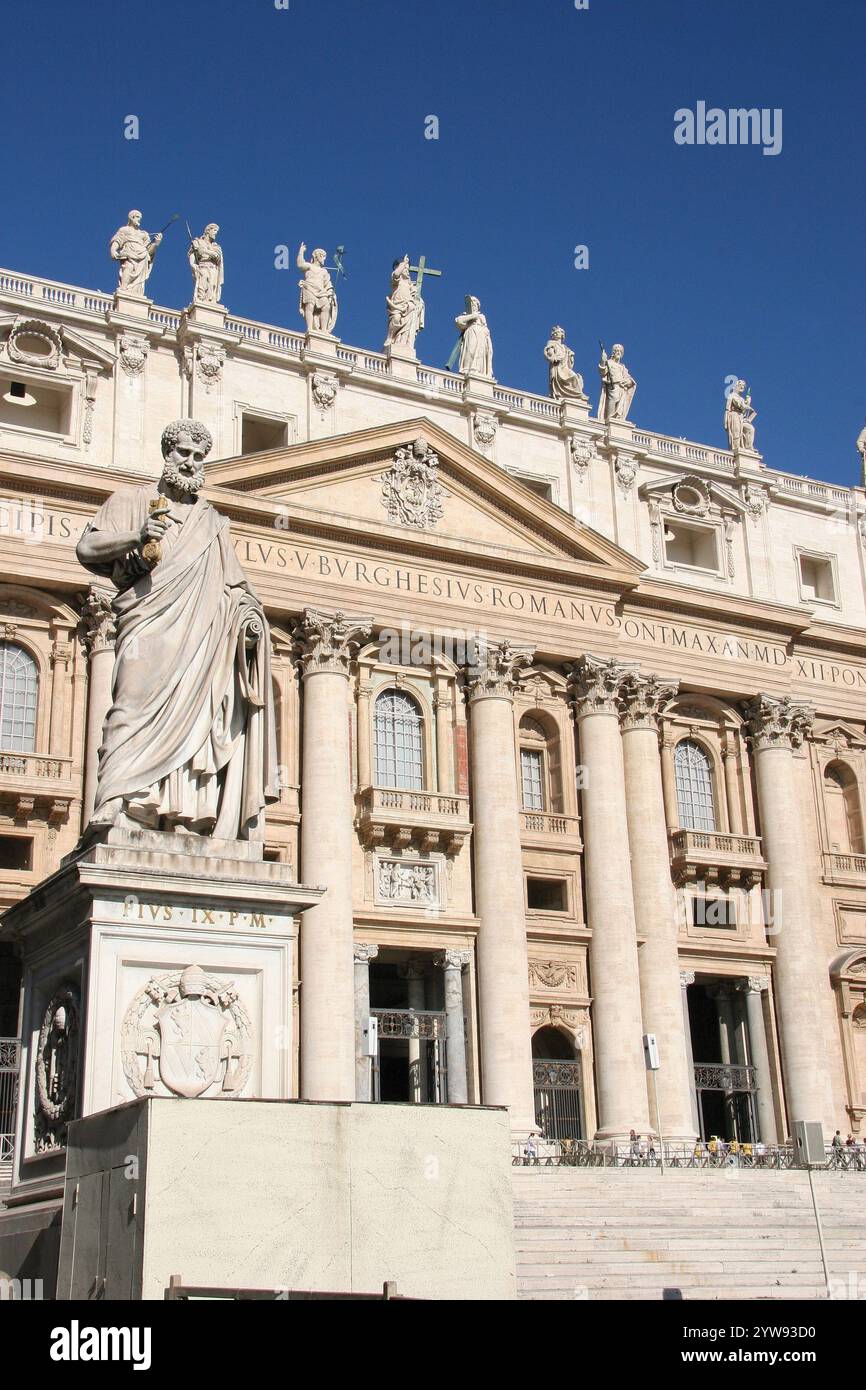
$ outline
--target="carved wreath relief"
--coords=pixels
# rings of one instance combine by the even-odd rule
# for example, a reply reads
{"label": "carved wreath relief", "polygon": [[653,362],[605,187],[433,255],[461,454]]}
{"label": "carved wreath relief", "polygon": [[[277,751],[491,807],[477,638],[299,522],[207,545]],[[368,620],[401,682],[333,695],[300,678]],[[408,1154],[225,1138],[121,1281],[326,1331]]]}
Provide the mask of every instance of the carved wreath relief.
{"label": "carved wreath relief", "polygon": [[44,1013],[36,1052],[36,1100],[34,1116],[34,1141],[36,1150],[42,1153],[65,1145],[68,1122],[74,1117],[77,1097],[80,1030],[80,1005],[78,991],[72,985],[64,985],[53,995]]}
{"label": "carved wreath relief", "polygon": [[194,964],[184,970],[171,972],[154,978],[135,996],[125,1015],[121,1033],[122,1060],[126,1079],[137,1096],[168,1093],[196,1099],[210,1091],[214,1097],[238,1095],[244,1088],[252,1066],[252,1023],[231,981],[227,984],[207,974]]}

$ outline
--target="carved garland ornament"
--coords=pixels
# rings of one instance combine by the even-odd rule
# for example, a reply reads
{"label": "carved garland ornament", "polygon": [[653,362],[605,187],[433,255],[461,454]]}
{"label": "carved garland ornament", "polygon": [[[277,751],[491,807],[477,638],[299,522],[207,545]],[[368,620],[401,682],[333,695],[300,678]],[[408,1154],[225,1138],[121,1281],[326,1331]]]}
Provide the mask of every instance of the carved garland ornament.
{"label": "carved garland ornament", "polygon": [[323,415],[335,402],[339,385],[337,377],[329,373],[315,370],[311,379],[311,390],[314,402]]}
{"label": "carved garland ornament", "polygon": [[146,338],[133,334],[123,334],[118,340],[118,348],[121,367],[129,377],[136,377],[142,373],[147,360],[149,349],[149,344]]}
{"label": "carved garland ornament", "polygon": [[121,1029],[121,1056],[126,1079],[135,1096],[143,1096],[167,1093],[195,1099],[210,1091],[215,1099],[242,1093],[253,1064],[253,1024],[232,982],[224,982],[192,965],[153,978],[137,993],[128,1008]]}

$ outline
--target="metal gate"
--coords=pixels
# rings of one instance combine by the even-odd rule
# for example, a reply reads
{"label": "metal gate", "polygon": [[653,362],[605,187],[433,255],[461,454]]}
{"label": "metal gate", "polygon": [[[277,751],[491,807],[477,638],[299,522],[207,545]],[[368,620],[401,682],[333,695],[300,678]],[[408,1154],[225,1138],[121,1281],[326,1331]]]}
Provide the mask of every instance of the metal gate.
{"label": "metal gate", "polygon": [[580,1064],[576,1062],[536,1059],[533,1063],[533,1077],[536,1121],[546,1139],[553,1141],[561,1141],[566,1139],[579,1140],[583,1138],[583,1129]]}
{"label": "metal gate", "polygon": [[7,1175],[11,1170],[13,1158],[19,1082],[21,1046],[20,1039],[0,1038],[0,1175]]}

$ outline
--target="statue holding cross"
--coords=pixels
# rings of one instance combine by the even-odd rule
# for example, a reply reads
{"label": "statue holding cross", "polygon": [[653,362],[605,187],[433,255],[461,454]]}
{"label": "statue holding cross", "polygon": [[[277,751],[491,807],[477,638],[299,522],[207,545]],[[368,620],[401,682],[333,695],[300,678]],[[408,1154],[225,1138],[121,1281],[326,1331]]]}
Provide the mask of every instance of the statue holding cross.
{"label": "statue holding cross", "polygon": [[[407,253],[401,260],[394,262],[391,277],[391,292],[386,298],[388,317],[386,348],[403,348],[413,353],[416,335],[424,328],[425,306],[421,294],[424,275],[441,276],[441,271],[427,267],[425,257],[421,255],[417,266],[411,265]],[[414,270],[417,274],[416,281],[412,281],[411,274]]]}

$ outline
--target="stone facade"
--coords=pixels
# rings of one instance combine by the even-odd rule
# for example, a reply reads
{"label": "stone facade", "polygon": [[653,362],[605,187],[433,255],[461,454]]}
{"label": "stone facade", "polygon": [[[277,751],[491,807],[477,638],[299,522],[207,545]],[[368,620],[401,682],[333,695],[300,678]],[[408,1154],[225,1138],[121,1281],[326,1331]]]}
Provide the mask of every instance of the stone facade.
{"label": "stone facade", "polygon": [[[773,470],[757,452],[662,437],[630,419],[598,420],[581,399],[551,399],[352,347],[315,328],[305,336],[196,303],[183,312],[3,271],[0,275],[0,636],[15,700],[33,716],[0,751],[0,905],[20,900],[74,848],[93,797],[97,748],[110,694],[113,631],[110,603],[75,561],[75,544],[92,513],[117,486],[158,476],[160,430],[178,414],[201,417],[216,440],[207,469],[208,499],[231,520],[237,551],[271,620],[281,774],[280,801],[269,811],[265,854],[327,894],[305,913],[292,963],[290,1094],[328,1101],[381,1096],[507,1104],[520,1131],[546,1103],[532,1060],[567,1063],[584,1136],[616,1136],[653,1125],[640,1034],[659,1037],[661,1129],[673,1137],[726,1126],[772,1141],[800,1117],[862,1134],[866,1103],[866,494]],[[378,1060],[364,1050],[369,1015],[381,1020]],[[695,1069],[718,1069],[717,1087],[695,1091]],[[0,1035],[17,1034],[15,1016],[0,1020]]]}

